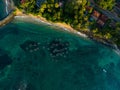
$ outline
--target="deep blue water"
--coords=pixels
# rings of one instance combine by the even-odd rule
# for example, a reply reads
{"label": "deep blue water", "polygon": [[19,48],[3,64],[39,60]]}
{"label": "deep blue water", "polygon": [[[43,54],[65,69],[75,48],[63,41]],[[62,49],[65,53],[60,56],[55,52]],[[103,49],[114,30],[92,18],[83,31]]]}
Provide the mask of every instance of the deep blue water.
{"label": "deep blue water", "polygon": [[[17,18],[12,22],[5,26],[0,28],[0,56],[0,60],[6,60],[6,58],[2,57],[1,56],[6,55],[7,55],[7,61],[10,63],[3,63],[4,68],[1,69],[0,78],[0,90],[17,90],[20,88],[23,90],[78,90],[120,90],[120,57],[115,51],[110,48],[103,45],[95,42],[86,38],[81,37],[75,34],[70,33],[60,28],[51,26],[34,20],[27,20],[31,18]],[[63,47],[66,42],[68,45],[64,47]],[[31,46],[33,45],[32,43],[36,44],[35,46]],[[63,51],[59,52],[56,50],[61,50]],[[63,52],[63,55],[58,55]],[[57,55],[53,57],[52,55]]]}

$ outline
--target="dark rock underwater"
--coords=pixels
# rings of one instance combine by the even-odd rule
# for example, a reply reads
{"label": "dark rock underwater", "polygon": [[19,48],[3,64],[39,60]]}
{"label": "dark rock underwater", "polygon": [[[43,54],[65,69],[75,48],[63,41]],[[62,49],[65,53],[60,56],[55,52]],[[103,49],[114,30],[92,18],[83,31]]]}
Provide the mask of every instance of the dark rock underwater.
{"label": "dark rock underwater", "polygon": [[86,38],[83,38],[77,35],[68,32],[61,29],[61,28],[49,26],[49,25],[35,21],[34,23],[29,21],[23,21],[22,17],[21,20],[17,19],[5,26],[0,28],[0,63],[1,61],[0,66],[5,67],[0,69],[1,73],[0,74],[0,90],[16,90],[20,89],[25,90],[119,90],[120,88],[120,56],[113,50],[99,43],[97,43]]}

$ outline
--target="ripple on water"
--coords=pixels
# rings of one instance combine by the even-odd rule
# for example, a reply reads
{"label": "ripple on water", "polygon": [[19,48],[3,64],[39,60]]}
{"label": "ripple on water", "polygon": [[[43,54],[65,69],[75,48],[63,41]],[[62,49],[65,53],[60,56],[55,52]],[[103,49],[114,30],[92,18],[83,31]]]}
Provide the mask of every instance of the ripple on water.
{"label": "ripple on water", "polygon": [[[13,60],[10,71],[6,79],[0,81],[0,88],[1,90],[6,87],[12,88],[12,86],[16,86],[16,84],[18,89],[19,85],[21,88],[24,87],[28,90],[79,90],[83,89],[84,90],[118,90],[120,81],[118,72],[119,68],[120,56],[115,53],[114,51],[109,48],[105,46],[85,38],[78,37],[78,36],[69,32],[63,31],[59,29],[49,26],[42,24],[36,24],[28,22],[23,22],[18,20],[16,21],[15,19],[15,21],[2,28],[0,28],[0,30],[9,30],[9,33],[2,33],[0,34],[4,36],[0,40],[0,46],[3,50],[7,51],[8,56],[11,56]],[[62,50],[66,52],[66,48],[68,48],[69,53],[65,53],[67,57],[63,58],[61,56],[57,56],[56,61],[52,60],[53,58],[49,55],[55,50],[59,50],[64,49]],[[38,46],[39,50],[33,53],[28,52],[27,50],[31,50],[35,49],[35,51]],[[24,79],[27,80],[27,86],[26,86],[19,81],[24,80]],[[56,42],[52,43],[57,39],[58,39],[62,40],[60,42],[56,41],[58,46],[54,45]],[[62,53],[62,51],[55,51],[55,55],[57,53]],[[20,45],[23,45],[24,43],[25,47],[20,48]],[[63,43],[67,42],[68,43],[68,47]],[[17,33],[13,32],[17,29]],[[33,43],[29,42],[25,42],[29,40]],[[51,49],[50,51],[47,49]],[[37,44],[40,43],[40,45]]]}

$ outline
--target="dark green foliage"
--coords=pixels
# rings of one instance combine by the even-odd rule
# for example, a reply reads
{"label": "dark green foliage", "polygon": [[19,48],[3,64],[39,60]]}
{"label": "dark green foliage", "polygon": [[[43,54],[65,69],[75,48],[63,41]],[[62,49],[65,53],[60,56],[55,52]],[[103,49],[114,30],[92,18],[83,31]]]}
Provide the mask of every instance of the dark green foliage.
{"label": "dark green foliage", "polygon": [[94,0],[96,4],[97,3],[101,8],[108,10],[112,10],[112,9],[115,4],[115,0]]}
{"label": "dark green foliage", "polygon": [[[21,4],[19,7],[24,10],[25,10],[26,13],[36,13],[37,11],[36,0],[26,0],[22,3]],[[20,5],[20,2],[16,2],[19,3]]]}
{"label": "dark green foliage", "polygon": [[46,18],[47,19],[55,22],[56,21],[60,21],[65,22],[74,26],[78,28],[83,27],[84,27],[89,24],[87,23],[88,21],[89,14],[87,15],[85,15],[86,7],[87,4],[90,4],[86,1],[88,0],[70,0],[72,1],[65,0],[64,2],[60,2],[62,3],[61,7],[58,1],[54,0],[48,0],[41,5],[40,9],[38,8],[36,8],[36,1],[34,0],[26,0],[25,3],[21,4],[21,6],[20,7],[26,11],[28,13],[34,13],[38,15],[40,15]]}
{"label": "dark green foliage", "polygon": [[[101,26],[97,24],[97,21],[89,22],[89,17],[90,17],[93,10],[93,8],[92,8],[89,10],[86,9],[87,6],[90,6],[90,2],[87,1],[89,0],[63,0],[63,2],[61,2],[58,0],[47,0],[39,6],[41,7],[39,9],[36,5],[36,0],[26,0],[25,2],[20,5],[20,9],[21,8],[27,13],[32,13],[36,15],[45,17],[48,20],[55,22],[59,21],[60,22],[64,22],[70,25],[74,28],[78,30],[85,30],[87,28],[91,29],[91,30],[95,36],[101,37],[107,39],[113,39],[113,41],[119,44],[120,42],[120,32],[119,34],[120,28],[120,24],[117,24],[115,28],[113,30],[113,28],[109,26],[110,20],[108,20],[102,28],[98,26]],[[98,5],[101,8],[108,10],[112,10],[113,6],[114,6],[115,0],[94,0]],[[19,1],[15,1],[15,4],[18,5],[19,5],[20,2]],[[62,3],[62,5],[59,4]]]}
{"label": "dark green foliage", "polygon": [[20,0],[13,0],[15,5],[18,7],[20,6]]}

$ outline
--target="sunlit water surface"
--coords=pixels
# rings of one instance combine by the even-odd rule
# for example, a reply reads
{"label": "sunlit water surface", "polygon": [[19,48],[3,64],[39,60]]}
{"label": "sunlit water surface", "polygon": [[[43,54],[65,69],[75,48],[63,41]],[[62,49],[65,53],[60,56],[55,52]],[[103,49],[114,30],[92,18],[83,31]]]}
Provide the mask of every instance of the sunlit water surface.
{"label": "sunlit water surface", "polygon": [[[0,90],[19,90],[17,89],[26,90],[120,90],[120,57],[119,55],[115,53],[115,51],[99,43],[97,43],[93,41],[86,38],[83,38],[75,34],[70,33],[60,28],[32,20],[31,21],[27,20],[26,21],[19,18],[20,19],[16,19],[12,22],[5,26],[0,28],[0,62]],[[31,46],[33,45],[29,43],[25,44],[28,40],[32,42],[36,43],[36,46]],[[65,42],[66,43],[69,44],[65,47],[60,46],[62,44],[63,46]],[[58,50],[64,49],[61,52],[55,51],[54,47]],[[53,46],[52,52],[51,50],[50,52],[51,46],[51,42]],[[56,43],[52,41],[59,41],[61,44]],[[3,56],[3,55],[7,55],[7,59]],[[54,44],[58,44],[59,46],[55,46]],[[55,56],[53,56],[54,52],[56,52]],[[23,48],[20,46],[24,44]],[[59,54],[62,53],[62,55]],[[30,22],[33,21],[35,22]]]}

